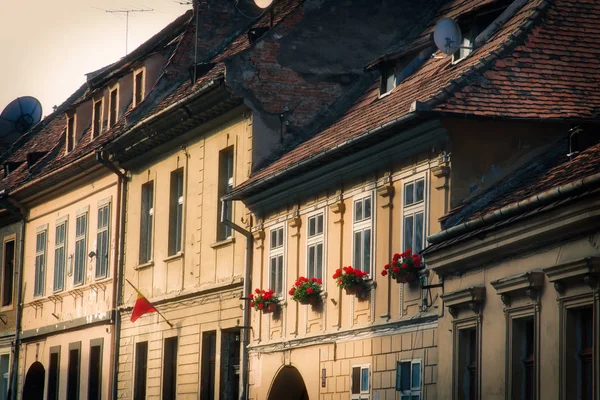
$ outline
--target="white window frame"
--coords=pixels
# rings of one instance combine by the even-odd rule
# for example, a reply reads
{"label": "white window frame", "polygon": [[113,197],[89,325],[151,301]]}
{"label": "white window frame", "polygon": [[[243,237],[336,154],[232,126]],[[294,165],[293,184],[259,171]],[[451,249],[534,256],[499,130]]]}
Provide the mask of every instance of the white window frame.
{"label": "white window frame", "polygon": [[[110,251],[111,237],[110,233],[111,219],[111,202],[109,201],[104,203],[99,204],[97,210],[97,220],[96,227],[97,225],[96,238],[96,266],[94,274],[95,279],[102,279],[108,277],[109,266],[110,260]],[[101,257],[100,250],[99,236],[106,232],[106,259],[105,264],[106,268],[104,272],[100,271],[98,270]],[[100,215],[100,211],[105,209],[108,214],[107,224],[104,226],[100,226],[101,221],[99,219]]]}
{"label": "white window frame", "polygon": [[[47,265],[48,229],[47,225],[42,226],[44,227],[39,227],[36,232],[35,262],[34,285],[34,297],[39,297],[44,296],[45,290],[45,281]],[[43,233],[45,242],[42,250],[38,249],[37,245],[38,237]],[[38,268],[38,259],[40,256],[42,261],[40,266]],[[41,290],[37,291],[39,285]]]}
{"label": "white window frame", "polygon": [[[352,219],[353,223],[352,236],[352,267],[357,268],[354,257],[355,253],[355,233],[361,231],[370,230],[370,253],[368,271],[361,265],[360,270],[367,273],[370,277],[372,276],[373,264],[374,231],[375,209],[375,198],[372,191],[370,191],[362,195],[353,198],[352,209]],[[358,202],[362,202],[369,197],[371,201],[371,212],[369,218],[364,218],[358,221],[356,219],[356,205]],[[364,259],[363,251],[361,251],[361,259]],[[363,239],[360,243],[364,243]]]}
{"label": "white window frame", "polygon": [[[68,239],[68,218],[62,218],[57,220],[55,226],[55,235],[54,242],[55,240],[54,253],[54,262],[53,285],[53,292],[59,292],[65,290],[65,284],[67,273],[68,245],[67,247]],[[57,287],[57,282],[56,278],[57,272],[57,264],[56,251],[62,248],[63,250],[63,275],[61,285],[60,287]],[[57,243],[56,232],[60,226],[64,226],[64,238],[62,243]]]}
{"label": "white window frame", "polygon": [[[269,256],[268,259],[268,267],[267,269],[269,277],[269,286],[275,293],[279,295],[279,298],[284,298],[286,291],[285,285],[286,281],[285,279],[286,273],[286,259],[285,255],[286,239],[286,233],[285,224],[281,224],[274,226],[269,230],[268,241]],[[271,267],[271,260],[276,257],[282,256],[281,278],[278,275],[276,271],[276,280],[280,278],[281,282],[281,292],[276,291],[276,282],[273,282],[272,278]],[[283,233],[283,237],[281,245],[274,248],[272,246],[271,239],[271,235],[273,231],[279,230],[280,228]]]}
{"label": "white window frame", "polygon": [[[326,252],[325,241],[326,233],[325,235],[326,227],[326,214],[324,210],[318,210],[307,215],[306,220],[306,235],[307,239],[306,244],[306,277],[312,278],[313,276],[324,281],[325,269]],[[315,246],[315,267],[316,265],[316,246],[320,243],[322,247],[321,262],[321,276],[311,275],[309,253],[310,255],[310,248]],[[318,216],[322,216],[322,229],[320,233],[315,233],[312,237],[309,232],[310,220],[315,218],[315,227],[317,227]]]}
{"label": "white window frame", "polygon": [[[148,180],[140,185],[140,229],[139,242],[138,263],[142,265],[152,263],[154,258],[154,229],[155,223],[156,189],[157,185],[156,179],[153,178]],[[146,235],[146,244],[150,246],[150,250],[147,259],[142,259],[142,242],[144,238],[143,228],[142,224],[143,220],[143,215],[145,211],[147,211],[148,215],[152,220],[149,225]],[[151,189],[152,201],[148,209],[148,210],[144,210],[144,186],[152,182],[152,191]]]}
{"label": "white window frame", "polygon": [[[399,364],[404,363],[410,363],[410,375],[409,379],[410,383],[410,390],[400,390],[398,382],[396,382],[396,391],[398,391],[400,400],[412,400],[412,396],[419,395],[419,399],[423,400],[422,391],[423,393],[423,364],[422,359],[402,359],[397,362],[397,369]],[[420,379],[418,387],[413,387],[412,383],[412,379],[413,365],[419,364],[419,375]],[[398,378],[398,371],[396,371],[396,381]],[[406,398],[403,396],[409,396]]]}
{"label": "white window frame", "polygon": [[[146,76],[146,67],[142,67],[137,69],[133,72],[133,97],[132,101],[133,103],[133,107],[135,107],[145,99]],[[142,76],[141,89],[137,88],[137,77],[141,72]],[[140,102],[136,102],[136,94],[140,89],[141,91],[141,98]]]}
{"label": "white window frame", "polygon": [[[77,213],[75,221],[75,242],[73,258],[73,286],[79,286],[84,284],[86,280],[88,249],[89,216],[89,212],[86,210],[85,212]],[[78,243],[83,241],[84,250],[83,255],[82,276],[80,282],[76,281],[77,277],[77,257]],[[85,228],[83,234],[77,234],[77,222],[80,218],[84,218],[86,223]]]}
{"label": "white window frame", "polygon": [[[370,400],[371,396],[372,383],[371,364],[359,364],[357,365],[352,365],[350,369],[350,390],[351,400]],[[361,380],[359,393],[352,393],[353,381],[353,372],[354,368],[360,368],[360,378]],[[364,370],[368,370],[368,388],[365,390],[362,386],[362,376]]]}
{"label": "white window frame", "polygon": [[[403,181],[402,192],[402,202],[401,225],[401,237],[400,248],[405,252],[405,218],[413,216],[413,235],[411,249],[416,252],[414,248],[415,219],[414,216],[422,212],[423,216],[423,223],[422,234],[421,251],[425,246],[425,242],[428,230],[427,231],[428,222],[427,224],[428,185],[428,181],[425,173],[413,175],[411,178]],[[423,193],[423,200],[406,205],[406,189],[407,185],[413,184],[413,197],[416,192],[416,183],[422,180],[424,184]]]}

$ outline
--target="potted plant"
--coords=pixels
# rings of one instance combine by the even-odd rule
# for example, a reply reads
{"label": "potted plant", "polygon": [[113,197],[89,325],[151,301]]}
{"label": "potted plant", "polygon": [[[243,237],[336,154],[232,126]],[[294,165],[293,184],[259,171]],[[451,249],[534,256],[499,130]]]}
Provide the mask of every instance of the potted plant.
{"label": "potted plant", "polygon": [[356,295],[360,297],[364,292],[367,286],[366,280],[368,276],[368,274],[360,270],[352,268],[351,266],[346,266],[341,269],[337,269],[334,275],[333,274],[333,279],[336,279],[337,286],[343,288],[348,295]]}
{"label": "potted plant", "polygon": [[321,279],[311,278],[299,277],[292,288],[289,291],[290,296],[291,294],[293,300],[305,305],[309,304],[314,305],[318,303],[321,300],[320,295],[322,291],[322,283]]}
{"label": "potted plant", "polygon": [[264,290],[257,288],[253,294],[252,292],[249,296],[251,300],[250,306],[265,313],[271,313],[277,310],[278,299],[273,290],[272,289]]}
{"label": "potted plant", "polygon": [[382,276],[389,275],[399,283],[409,283],[413,282],[417,279],[418,273],[424,266],[422,263],[422,258],[417,254],[412,254],[411,250],[407,249],[406,251],[400,254],[396,253],[389,264],[386,264],[384,268],[381,272]]}

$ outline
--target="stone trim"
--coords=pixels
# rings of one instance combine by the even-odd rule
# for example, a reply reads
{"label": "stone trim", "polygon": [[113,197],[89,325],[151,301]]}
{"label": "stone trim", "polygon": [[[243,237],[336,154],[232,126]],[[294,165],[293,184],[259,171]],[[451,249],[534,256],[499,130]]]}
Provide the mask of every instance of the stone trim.
{"label": "stone trim", "polygon": [[451,315],[455,318],[457,318],[459,309],[464,308],[470,308],[475,314],[479,314],[481,306],[485,299],[485,286],[473,286],[467,288],[441,295]]}
{"label": "stone trim", "polygon": [[588,284],[592,290],[598,290],[598,279],[600,275],[600,257],[587,257],[577,260],[563,263],[549,267],[543,269],[550,282],[554,283],[554,287],[557,292],[561,296],[565,294],[566,285],[578,281]]}
{"label": "stone trim", "polygon": [[523,292],[534,301],[537,301],[538,297],[537,295],[544,283],[545,277],[544,272],[540,270],[534,270],[506,277],[490,282],[496,291],[498,295],[500,295],[503,303],[509,308],[511,304],[511,298],[522,293]]}

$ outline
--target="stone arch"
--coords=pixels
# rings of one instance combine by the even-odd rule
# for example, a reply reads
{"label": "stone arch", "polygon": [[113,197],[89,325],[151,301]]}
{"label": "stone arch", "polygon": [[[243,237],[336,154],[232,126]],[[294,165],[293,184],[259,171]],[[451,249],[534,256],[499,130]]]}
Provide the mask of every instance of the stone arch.
{"label": "stone arch", "polygon": [[45,368],[41,363],[36,361],[30,366],[26,375],[25,382],[23,388],[23,400],[42,400],[44,396]]}
{"label": "stone arch", "polygon": [[303,378],[297,369],[292,366],[285,366],[280,369],[273,382],[269,391],[268,400],[278,400],[282,399],[291,400],[309,400],[308,393]]}

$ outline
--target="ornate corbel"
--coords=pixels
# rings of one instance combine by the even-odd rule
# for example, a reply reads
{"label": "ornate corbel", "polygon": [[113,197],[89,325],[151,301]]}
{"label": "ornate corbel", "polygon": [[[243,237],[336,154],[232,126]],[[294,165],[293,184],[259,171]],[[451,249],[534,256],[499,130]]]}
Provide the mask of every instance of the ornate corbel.
{"label": "ornate corbel", "polygon": [[511,297],[507,294],[502,294],[501,296],[501,300],[506,307],[510,307],[511,305]]}
{"label": "ornate corbel", "polygon": [[557,282],[554,282],[554,287],[558,295],[562,295],[561,296],[565,294],[565,284],[559,281],[555,281]]}
{"label": "ornate corbel", "polygon": [[395,189],[391,182],[391,178],[388,174],[384,180],[384,185],[377,188],[377,192],[379,196],[383,198],[382,204],[382,208],[393,208],[392,200],[395,192]]}
{"label": "ornate corbel", "polygon": [[258,229],[252,232],[252,233],[256,248],[259,249],[264,247],[264,243],[265,235],[264,226],[263,228],[262,223],[258,228]]}
{"label": "ornate corbel", "polygon": [[451,306],[447,308],[450,314],[451,314],[453,318],[457,318],[458,316],[458,308],[456,307]]}

